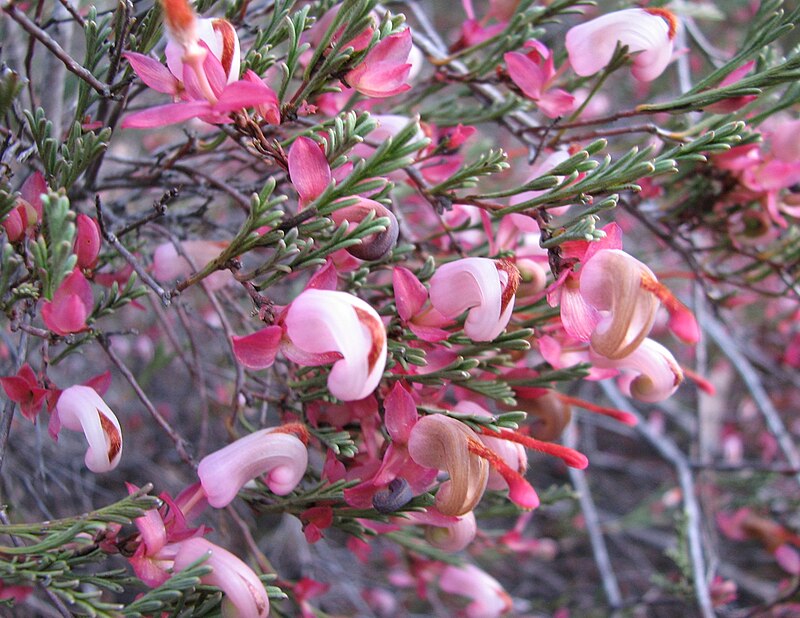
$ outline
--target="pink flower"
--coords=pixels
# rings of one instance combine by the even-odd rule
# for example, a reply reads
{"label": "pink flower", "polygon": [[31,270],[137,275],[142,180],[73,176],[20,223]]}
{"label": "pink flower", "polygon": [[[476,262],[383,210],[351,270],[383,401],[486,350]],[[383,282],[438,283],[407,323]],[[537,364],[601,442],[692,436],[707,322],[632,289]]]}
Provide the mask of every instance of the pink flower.
{"label": "pink flower", "polygon": [[287,159],[290,180],[300,197],[299,209],[303,208],[322,194],[332,181],[332,175],[330,166],[324,153],[318,143],[307,137],[299,136],[290,147]]}
{"label": "pink flower", "polygon": [[408,452],[414,462],[421,466],[446,471],[450,479],[441,484],[436,496],[436,508],[445,515],[460,516],[472,511],[483,496],[488,480],[489,466],[487,461],[473,452],[469,446],[481,445],[478,436],[462,422],[450,417],[438,414],[434,414],[418,420],[411,431],[408,442]]}
{"label": "pink flower", "polygon": [[636,53],[631,71],[634,77],[641,81],[651,81],[657,78],[665,69],[671,58],[673,50],[673,42],[678,25],[677,18],[667,9],[643,9],[633,8],[609,13],[571,28],[566,35],[566,46],[570,63],[577,74],[581,76],[593,75],[608,65],[618,45],[628,47],[629,53]]}
{"label": "pink flower", "polygon": [[186,102],[163,105],[130,114],[122,122],[122,127],[149,128],[169,125],[197,117],[212,124],[231,123],[230,114],[248,107],[256,107],[270,122],[274,121],[277,109],[277,96],[258,76],[246,74],[245,79],[239,80],[240,60],[239,42],[234,27],[224,19],[198,19],[187,0],[166,0],[163,3],[168,34],[166,53],[168,68],[147,56],[133,52],[124,54],[139,77],[154,90],[180,98]]}
{"label": "pink flower", "polygon": [[517,52],[508,52],[504,56],[509,76],[528,98],[536,102],[543,114],[550,118],[556,118],[573,110],[575,106],[575,97],[562,89],[552,88],[552,83],[557,75],[554,65],[552,52],[543,44],[535,40],[529,40],[523,46],[530,51],[525,54]]}
{"label": "pink flower", "polygon": [[97,262],[101,245],[100,229],[96,220],[84,214],[78,214],[76,221],[76,232],[73,250],[77,257],[77,267],[83,269],[93,269]]}
{"label": "pink flower", "polygon": [[387,342],[385,328],[377,312],[363,300],[344,292],[314,289],[307,289],[290,304],[285,317],[286,332],[291,345],[284,348],[284,353],[291,359],[301,365],[319,365],[335,361],[327,380],[329,392],[343,401],[352,401],[365,398],[377,388],[385,368],[387,353]]}
{"label": "pink flower", "polygon": [[[378,512],[388,513],[398,510],[414,496],[428,489],[435,478],[437,472],[416,464],[409,454],[408,443],[412,429],[419,419],[415,401],[413,397],[400,382],[396,382],[392,389],[384,401],[384,425],[391,441],[387,446],[379,465],[373,474],[357,486],[345,490],[344,496],[348,504],[357,508],[367,508],[372,505]],[[358,421],[362,427],[367,425],[366,418]]]}
{"label": "pink flower", "polygon": [[449,333],[441,327],[450,324],[450,320],[446,318],[428,302],[428,291],[412,272],[405,268],[397,266],[393,270],[393,276],[392,281],[398,315],[401,319],[415,335],[424,341],[435,343],[448,337]]}
{"label": "pink flower", "polygon": [[662,345],[646,337],[633,351],[626,356],[613,359],[596,354],[590,354],[591,361],[596,367],[620,369],[629,376],[622,384],[622,390],[627,394],[641,401],[653,403],[663,401],[672,395],[683,380],[683,372],[671,353]]}
{"label": "pink flower", "polygon": [[17,201],[15,208],[10,211],[2,223],[10,242],[17,242],[22,239],[27,231],[31,230],[41,221],[43,209],[41,195],[47,193],[48,189],[43,175],[38,171],[27,178],[20,189],[20,195]]}
{"label": "pink flower", "polygon": [[495,618],[500,616],[511,609],[513,604],[511,598],[502,587],[500,583],[485,572],[474,565],[468,564],[461,566],[448,565],[442,573],[438,583],[440,588],[448,593],[466,597],[473,601],[466,607],[466,617],[471,618]]}
{"label": "pink flower", "polygon": [[69,276],[65,278],[53,296],[52,301],[44,301],[41,309],[42,317],[46,327],[51,331],[59,335],[65,335],[79,332],[87,328],[86,321],[93,309],[93,298],[91,286],[80,270],[76,268]]}
{"label": "pink flower", "polygon": [[291,492],[301,480],[307,469],[308,455],[305,444],[294,432],[302,429],[301,436],[305,436],[305,429],[300,426],[288,425],[283,427],[263,429],[250,434],[203,458],[198,467],[198,476],[209,503],[213,508],[223,508],[233,501],[240,489],[249,481],[263,476],[265,482],[272,492],[278,495],[285,495]]}
{"label": "pink flower", "polygon": [[0,377],[0,383],[9,399],[18,404],[23,415],[32,422],[34,422],[50,392],[47,388],[42,388],[36,375],[30,365],[24,363],[15,376]]}
{"label": "pink flower", "polygon": [[412,47],[411,30],[407,28],[402,31],[386,37],[370,50],[362,62],[346,74],[345,80],[348,85],[366,96],[376,98],[383,98],[395,95],[409,90],[411,86],[405,83],[413,66],[407,61]]}
{"label": "pink flower", "polygon": [[580,295],[589,308],[589,321],[586,325],[591,333],[590,339],[592,348],[599,354],[608,358],[617,359],[627,356],[640,345],[652,328],[658,306],[658,299],[642,287],[642,278],[647,277],[654,280],[655,276],[649,268],[622,250],[606,249],[597,252],[582,266],[580,280]]}
{"label": "pink flower", "polygon": [[510,319],[514,305],[514,298],[519,282],[519,272],[513,264],[504,260],[492,260],[485,258],[464,258],[440,266],[430,281],[430,299],[435,309],[448,318],[456,318],[464,312],[468,312],[464,328],[466,335],[475,341],[492,341],[504,330]]}
{"label": "pink flower", "polygon": [[425,523],[425,540],[438,549],[449,552],[458,552],[466,548],[475,538],[477,531],[477,524],[475,514],[471,511],[459,517],[445,518],[440,515],[438,519],[443,521],[428,521],[427,517],[431,512],[430,507],[425,514],[417,513],[411,514],[412,521],[419,523]]}
{"label": "pink flower", "polygon": [[86,466],[93,472],[107,472],[115,468],[119,462],[122,452],[122,437],[119,423],[115,415],[93,388],[81,385],[75,385],[64,390],[59,397],[51,423],[51,431],[62,426],[73,431],[83,431],[88,444],[85,460]]}
{"label": "pink flower", "polygon": [[229,618],[237,617],[258,618],[266,618],[269,613],[269,601],[265,588],[256,574],[238,557],[226,550],[202,538],[196,537],[179,542],[174,558],[174,569],[176,573],[185,569],[193,563],[207,556],[203,564],[212,568],[212,572],[201,577],[202,583],[220,588],[225,596],[222,606],[222,616]]}

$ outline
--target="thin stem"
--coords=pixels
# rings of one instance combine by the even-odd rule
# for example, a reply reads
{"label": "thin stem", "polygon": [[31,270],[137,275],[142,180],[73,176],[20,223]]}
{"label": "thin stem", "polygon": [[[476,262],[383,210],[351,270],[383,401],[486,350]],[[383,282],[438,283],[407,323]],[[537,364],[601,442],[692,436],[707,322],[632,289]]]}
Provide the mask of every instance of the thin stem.
{"label": "thin stem", "polygon": [[84,81],[104,98],[113,98],[109,86],[100,81],[79,63],[75,60],[50,36],[11,3],[2,6],[2,11],[7,14],[34,38],[40,42],[62,62],[68,70]]}

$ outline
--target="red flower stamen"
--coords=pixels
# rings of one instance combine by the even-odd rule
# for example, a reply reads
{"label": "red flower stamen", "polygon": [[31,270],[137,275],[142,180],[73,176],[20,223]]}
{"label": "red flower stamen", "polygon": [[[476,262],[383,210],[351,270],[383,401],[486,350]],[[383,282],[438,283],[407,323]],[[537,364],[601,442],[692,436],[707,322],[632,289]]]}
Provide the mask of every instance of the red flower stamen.
{"label": "red flower stamen", "polygon": [[482,443],[474,439],[468,439],[468,451],[488,461],[491,466],[500,474],[509,486],[509,498],[516,504],[525,509],[533,509],[538,507],[540,502],[535,490],[520,472],[512,468],[498,454]]}
{"label": "red flower stamen", "polygon": [[579,407],[588,411],[610,417],[627,425],[634,426],[638,423],[637,417],[627,412],[614,408],[605,407],[594,404],[584,400],[560,393],[555,393],[555,396],[562,402]]}
{"label": "red flower stamen", "polygon": [[579,469],[585,469],[588,465],[588,458],[581,453],[573,449],[557,444],[543,441],[508,430],[501,430],[497,432],[485,427],[480,427],[480,433],[489,436],[502,439],[521,444],[527,448],[540,452],[554,456],[562,460],[568,466]]}

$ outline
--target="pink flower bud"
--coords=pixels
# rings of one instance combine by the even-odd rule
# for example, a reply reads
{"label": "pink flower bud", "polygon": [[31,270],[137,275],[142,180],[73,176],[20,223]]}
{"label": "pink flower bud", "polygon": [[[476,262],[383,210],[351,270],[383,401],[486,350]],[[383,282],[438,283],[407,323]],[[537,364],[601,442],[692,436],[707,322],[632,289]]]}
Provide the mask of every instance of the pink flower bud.
{"label": "pink flower bud", "polygon": [[318,144],[310,138],[301,136],[296,139],[289,150],[287,163],[290,179],[300,198],[299,203],[300,209],[321,195],[331,182],[332,178],[330,166],[324,153]]}
{"label": "pink flower bud", "polygon": [[6,218],[2,221],[2,225],[6,232],[9,241],[13,243],[17,242],[23,238],[26,228],[26,223],[24,218],[25,212],[24,208],[20,206],[13,209],[7,214]]}
{"label": "pink flower bud", "polygon": [[87,386],[77,385],[64,389],[57,402],[55,412],[57,416],[56,424],[74,431],[83,431],[88,444],[85,460],[86,466],[95,473],[106,472],[115,468],[119,462],[122,452],[122,437],[119,423],[115,415],[95,390]]}
{"label": "pink flower bud", "polygon": [[101,246],[101,241],[99,225],[94,219],[84,214],[78,214],[76,221],[76,233],[73,251],[77,257],[77,267],[83,269],[93,269],[97,262]]}
{"label": "pink flower bud", "polygon": [[629,374],[629,378],[622,384],[624,392],[641,401],[653,403],[663,401],[673,394],[683,379],[683,373],[673,356],[664,346],[650,339],[644,339],[638,347],[626,357],[611,359],[593,353],[590,359],[595,366],[618,369]]}
{"label": "pink flower bud", "polygon": [[362,63],[347,73],[345,77],[346,83],[359,92],[369,97],[378,98],[384,98],[404,92],[412,87],[406,83],[413,65],[407,62],[412,46],[411,30],[407,28],[402,31],[389,36],[380,41],[375,47],[368,52]]}
{"label": "pink flower bud", "polygon": [[305,473],[309,461],[306,446],[297,436],[277,428],[270,428],[254,432],[203,458],[198,467],[198,475],[209,504],[215,508],[223,508],[233,501],[240,489],[251,480],[265,475],[264,481],[273,492],[279,495],[285,495],[292,491],[300,481]]}

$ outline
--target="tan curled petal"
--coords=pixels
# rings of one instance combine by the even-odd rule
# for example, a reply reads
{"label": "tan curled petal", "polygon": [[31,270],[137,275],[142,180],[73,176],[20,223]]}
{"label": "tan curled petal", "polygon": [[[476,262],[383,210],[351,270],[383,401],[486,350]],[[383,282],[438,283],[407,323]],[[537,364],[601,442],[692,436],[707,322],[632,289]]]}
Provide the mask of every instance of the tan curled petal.
{"label": "tan curled petal", "polygon": [[651,330],[659,304],[655,296],[641,287],[643,276],[656,277],[647,266],[623,251],[615,249],[598,251],[582,268],[580,279],[580,292],[586,301],[600,311],[602,316],[591,337],[591,346],[595,352],[612,360],[627,356],[637,348]]}
{"label": "tan curled petal", "polygon": [[436,508],[445,515],[460,516],[474,509],[484,493],[488,479],[489,465],[487,461],[471,452],[469,448],[470,440],[479,443],[479,437],[463,423],[455,419],[438,414],[421,418],[415,425],[411,432],[408,444],[408,451],[413,461],[422,466],[446,471],[449,475],[450,479],[442,484],[436,496]]}

